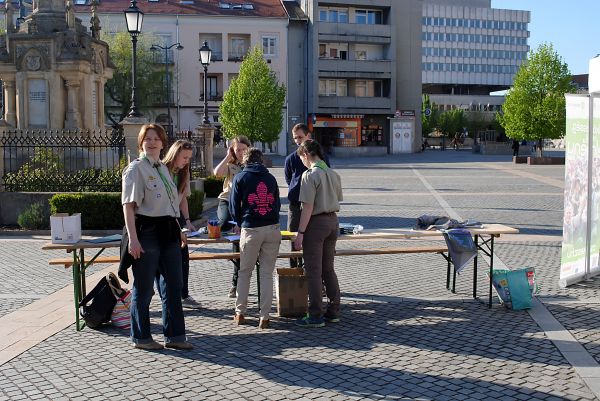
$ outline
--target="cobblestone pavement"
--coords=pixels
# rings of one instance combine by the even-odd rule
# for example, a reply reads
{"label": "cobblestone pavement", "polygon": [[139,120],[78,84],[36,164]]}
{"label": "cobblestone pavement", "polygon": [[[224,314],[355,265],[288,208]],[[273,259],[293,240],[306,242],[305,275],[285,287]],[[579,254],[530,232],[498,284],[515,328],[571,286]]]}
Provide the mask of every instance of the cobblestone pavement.
{"label": "cobblestone pavement", "polygon": [[[438,255],[383,255],[374,257],[346,257],[335,260],[343,297],[342,322],[319,329],[296,328],[292,320],[274,317],[270,330],[257,330],[256,296],[252,295],[246,327],[232,324],[233,302],[225,297],[231,280],[231,264],[223,261],[193,262],[191,273],[191,294],[202,302],[203,310],[186,312],[186,326],[195,349],[190,352],[165,351],[153,353],[132,349],[125,332],[112,328],[76,332],[72,325],[0,367],[0,399],[177,399],[220,400],[224,399],[271,400],[421,399],[426,400],[496,399],[595,400],[595,394],[527,312],[506,310],[499,306],[489,309],[471,298],[472,268],[468,268],[457,278],[457,294],[445,290],[445,261]],[[539,298],[556,318],[596,360],[600,363],[600,279],[562,289],[557,286],[561,242],[563,166],[513,166],[506,157],[490,157],[450,151],[413,155],[331,161],[343,179],[345,200],[339,220],[363,225],[367,228],[412,226],[419,215],[456,213],[460,216],[515,226],[524,234],[496,242],[496,253],[508,267],[534,266],[541,286]],[[0,314],[5,314],[70,284],[71,276],[62,268],[47,266],[47,259],[62,253],[39,252],[41,241],[16,239],[0,241],[0,271],[5,279],[0,285]],[[155,300],[151,306],[154,338],[161,340],[160,306]],[[382,246],[378,242],[340,241],[339,248]],[[480,296],[487,293],[484,262],[477,279]],[[227,250],[224,246],[196,247],[198,251]],[[282,168],[271,169],[283,184]],[[253,279],[251,294],[257,294]],[[281,222],[285,226],[285,210]]]}

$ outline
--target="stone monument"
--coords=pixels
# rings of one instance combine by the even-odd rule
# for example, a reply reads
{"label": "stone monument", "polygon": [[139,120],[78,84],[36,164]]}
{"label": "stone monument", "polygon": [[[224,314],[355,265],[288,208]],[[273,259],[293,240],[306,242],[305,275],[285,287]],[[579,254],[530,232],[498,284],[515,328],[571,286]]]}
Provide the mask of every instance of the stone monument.
{"label": "stone monument", "polygon": [[93,36],[75,15],[72,0],[34,0],[32,12],[17,28],[13,27],[11,6],[6,2],[6,33],[0,36],[0,78],[3,82],[5,103],[3,121],[4,125],[19,129],[104,129],[104,88],[106,81],[112,77],[113,68],[108,56],[108,45],[97,37],[100,29],[98,22],[92,26]]}

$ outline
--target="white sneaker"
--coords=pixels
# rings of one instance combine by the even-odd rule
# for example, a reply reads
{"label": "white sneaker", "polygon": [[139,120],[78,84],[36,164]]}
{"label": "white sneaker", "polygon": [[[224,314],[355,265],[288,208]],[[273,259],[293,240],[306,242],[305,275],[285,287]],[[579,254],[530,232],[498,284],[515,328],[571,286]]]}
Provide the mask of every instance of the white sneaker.
{"label": "white sneaker", "polygon": [[201,309],[201,307],[200,303],[190,296],[189,296],[186,298],[182,299],[182,305],[184,308],[191,309]]}

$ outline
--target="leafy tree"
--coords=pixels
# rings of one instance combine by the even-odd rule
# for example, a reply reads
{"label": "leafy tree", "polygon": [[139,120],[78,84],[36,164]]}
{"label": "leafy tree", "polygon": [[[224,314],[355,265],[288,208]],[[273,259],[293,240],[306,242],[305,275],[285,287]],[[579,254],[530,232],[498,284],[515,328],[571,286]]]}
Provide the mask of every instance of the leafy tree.
{"label": "leafy tree", "polygon": [[[428,95],[424,94],[422,98],[422,109],[421,113],[422,127],[422,136],[425,138],[428,134],[437,129],[439,120],[439,110],[431,103]],[[427,116],[425,115],[428,108],[429,110],[429,115]]]}
{"label": "leafy tree", "polygon": [[560,138],[565,132],[565,94],[575,90],[571,82],[571,74],[566,63],[562,59],[554,50],[551,44],[544,43],[531,53],[515,75],[513,87],[508,91],[502,112],[499,116],[499,122],[504,128],[508,137],[519,140],[536,140],[538,144],[538,154],[542,156],[542,144],[544,138],[555,139]]}
{"label": "leafy tree", "polygon": [[[132,45],[130,35],[126,32],[120,32],[115,35],[103,35],[102,40],[108,43],[110,59],[115,66],[113,77],[106,83],[105,92],[106,105],[116,105],[118,111],[113,114],[107,112],[107,117],[115,124],[122,120],[129,112],[131,105],[131,95]],[[148,109],[152,104],[153,93],[164,93],[163,81],[165,72],[154,67],[154,56],[149,49],[152,43],[156,43],[157,39],[151,35],[138,36],[137,51],[137,72],[137,103],[140,110]]]}
{"label": "leafy tree", "polygon": [[274,73],[264,59],[261,49],[256,45],[247,55],[241,65],[238,77],[234,79],[225,93],[219,109],[220,119],[223,125],[223,131],[226,138],[231,138],[238,135],[246,135],[251,142],[259,142],[270,143],[278,139],[282,127],[283,119],[282,109],[284,104],[286,93],[285,85],[279,83]]}
{"label": "leafy tree", "polygon": [[448,136],[453,137],[456,133],[460,133],[467,124],[466,118],[463,109],[453,109],[445,112],[440,115],[438,126],[439,131],[441,131],[444,136]]}

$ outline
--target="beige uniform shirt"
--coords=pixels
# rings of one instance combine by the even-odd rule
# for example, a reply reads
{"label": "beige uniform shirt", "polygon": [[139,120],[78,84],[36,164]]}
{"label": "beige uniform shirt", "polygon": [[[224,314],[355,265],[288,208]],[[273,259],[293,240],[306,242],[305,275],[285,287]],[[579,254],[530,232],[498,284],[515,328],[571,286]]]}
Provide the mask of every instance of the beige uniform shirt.
{"label": "beige uniform shirt", "polygon": [[339,211],[339,202],[343,200],[341,181],[340,176],[330,168],[326,170],[314,166],[303,173],[301,181],[299,200],[301,202],[313,204],[313,210],[312,215]]}
{"label": "beige uniform shirt", "polygon": [[242,165],[228,163],[228,172],[223,184],[223,192],[217,198],[222,200],[229,201],[229,197],[232,185],[233,177],[237,174],[242,171]]}
{"label": "beige uniform shirt", "polygon": [[179,217],[179,208],[178,204],[179,198],[176,187],[171,177],[167,167],[161,163],[159,167],[161,172],[172,189],[173,198],[170,197],[163,181],[158,173],[158,170],[146,159],[136,159],[130,163],[123,173],[122,186],[122,204],[134,202],[136,205],[134,213],[150,217],[167,216]]}

